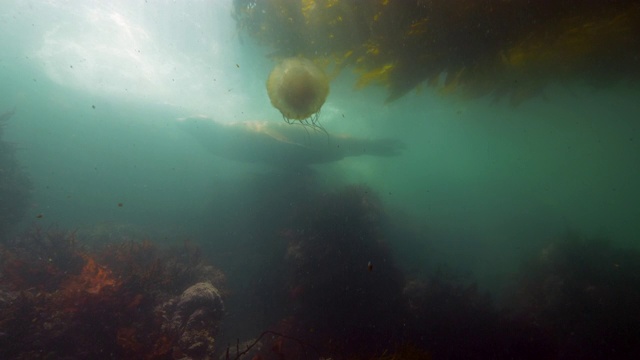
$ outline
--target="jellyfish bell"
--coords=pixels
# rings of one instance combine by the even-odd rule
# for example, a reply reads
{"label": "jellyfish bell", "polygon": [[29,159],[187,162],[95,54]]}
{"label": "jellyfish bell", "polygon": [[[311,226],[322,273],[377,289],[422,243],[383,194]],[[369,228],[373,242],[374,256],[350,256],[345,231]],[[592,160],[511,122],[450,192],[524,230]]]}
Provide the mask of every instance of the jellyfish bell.
{"label": "jellyfish bell", "polygon": [[309,125],[324,131],[318,122],[318,114],[329,93],[329,79],[321,69],[308,59],[300,57],[285,59],[274,68],[270,74],[267,83],[267,89],[271,104],[281,112],[286,122],[292,124],[297,121],[304,125]]}
{"label": "jellyfish bell", "polygon": [[267,89],[272,105],[278,109],[286,119],[293,120],[304,120],[309,118],[318,112],[324,103],[329,92],[329,80],[322,70],[311,61],[305,58],[298,57],[285,59],[273,69],[269,76],[267,83]]}

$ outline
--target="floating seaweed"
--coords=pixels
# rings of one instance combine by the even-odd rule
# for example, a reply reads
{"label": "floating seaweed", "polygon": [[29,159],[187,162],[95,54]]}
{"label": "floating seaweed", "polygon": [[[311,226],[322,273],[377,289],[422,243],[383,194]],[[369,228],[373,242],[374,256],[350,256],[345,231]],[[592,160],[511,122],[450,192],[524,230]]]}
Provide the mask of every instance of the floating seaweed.
{"label": "floating seaweed", "polygon": [[636,1],[586,1],[470,0],[370,1],[326,0],[320,1],[234,0],[234,14],[239,31],[274,49],[273,57],[303,56],[335,67],[336,72],[348,66],[354,68],[359,77],[355,86],[381,85],[388,89],[388,101],[394,101],[423,83],[439,89],[444,93],[455,93],[467,97],[491,96],[496,99],[507,98],[514,105],[542,93],[547,85],[554,83],[571,84],[587,83],[600,87],[619,82],[638,83],[640,76],[637,54],[640,50],[640,40],[635,34],[640,33],[640,4]]}

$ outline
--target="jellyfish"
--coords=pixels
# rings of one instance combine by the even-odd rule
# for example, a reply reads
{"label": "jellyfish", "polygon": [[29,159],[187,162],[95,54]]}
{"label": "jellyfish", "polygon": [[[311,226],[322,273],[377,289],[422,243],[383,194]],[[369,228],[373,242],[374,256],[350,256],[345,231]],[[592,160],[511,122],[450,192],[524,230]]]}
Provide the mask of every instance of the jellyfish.
{"label": "jellyfish", "polygon": [[272,105],[280,111],[285,121],[289,124],[299,123],[327,133],[318,121],[319,112],[329,93],[329,80],[325,73],[310,60],[300,57],[285,59],[272,70],[267,81],[267,89]]}

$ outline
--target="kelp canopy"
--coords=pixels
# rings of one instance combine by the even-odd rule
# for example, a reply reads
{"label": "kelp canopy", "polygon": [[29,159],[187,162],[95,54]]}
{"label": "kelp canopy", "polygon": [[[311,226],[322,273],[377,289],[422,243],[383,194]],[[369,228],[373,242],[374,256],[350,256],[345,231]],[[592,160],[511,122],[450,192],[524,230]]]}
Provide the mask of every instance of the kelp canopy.
{"label": "kelp canopy", "polygon": [[235,0],[234,16],[240,31],[248,34],[260,43],[274,48],[274,56],[280,58],[301,55],[339,70],[346,66],[354,67],[359,76],[355,87],[360,88],[372,85],[384,85],[389,91],[388,101],[394,101],[424,82],[447,93],[455,93],[470,97],[491,95],[497,98],[507,97],[515,104],[539,94],[544,87],[552,82],[567,83],[587,83],[594,86],[603,87],[622,80],[634,83],[640,80],[640,21],[640,0],[630,0],[348,0]]}

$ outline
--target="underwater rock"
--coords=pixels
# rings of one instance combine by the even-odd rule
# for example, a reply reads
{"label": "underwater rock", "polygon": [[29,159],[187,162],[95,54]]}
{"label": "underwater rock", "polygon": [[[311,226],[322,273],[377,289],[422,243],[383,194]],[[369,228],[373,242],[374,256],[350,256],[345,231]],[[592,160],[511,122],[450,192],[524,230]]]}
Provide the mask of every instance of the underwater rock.
{"label": "underwater rock", "polygon": [[572,354],[571,358],[590,359],[632,359],[640,356],[640,265],[640,251],[633,248],[618,248],[612,240],[604,238],[590,238],[578,233],[568,233],[551,240],[539,253],[532,254],[531,258],[523,265],[512,292],[511,306],[529,321],[543,326],[556,337],[560,354]]}
{"label": "underwater rock", "polygon": [[[308,203],[297,208],[292,222],[295,226],[284,230],[282,234],[288,243],[285,257],[288,268],[288,286],[294,325],[282,332],[296,337],[309,343],[331,343],[331,349],[320,349],[322,353],[338,350],[346,354],[377,354],[392,346],[404,327],[406,315],[402,297],[403,275],[395,263],[384,233],[385,219],[382,203],[370,188],[363,185],[352,185],[335,192],[325,193],[310,199]],[[310,333],[304,329],[314,329]]]}
{"label": "underwater rock", "polygon": [[174,355],[178,355],[180,359],[210,359],[214,350],[215,336],[224,311],[224,306],[219,292],[210,282],[202,282],[194,285],[185,290],[181,295],[168,301],[161,307],[166,321],[162,329],[177,335],[179,349],[174,349]]}

